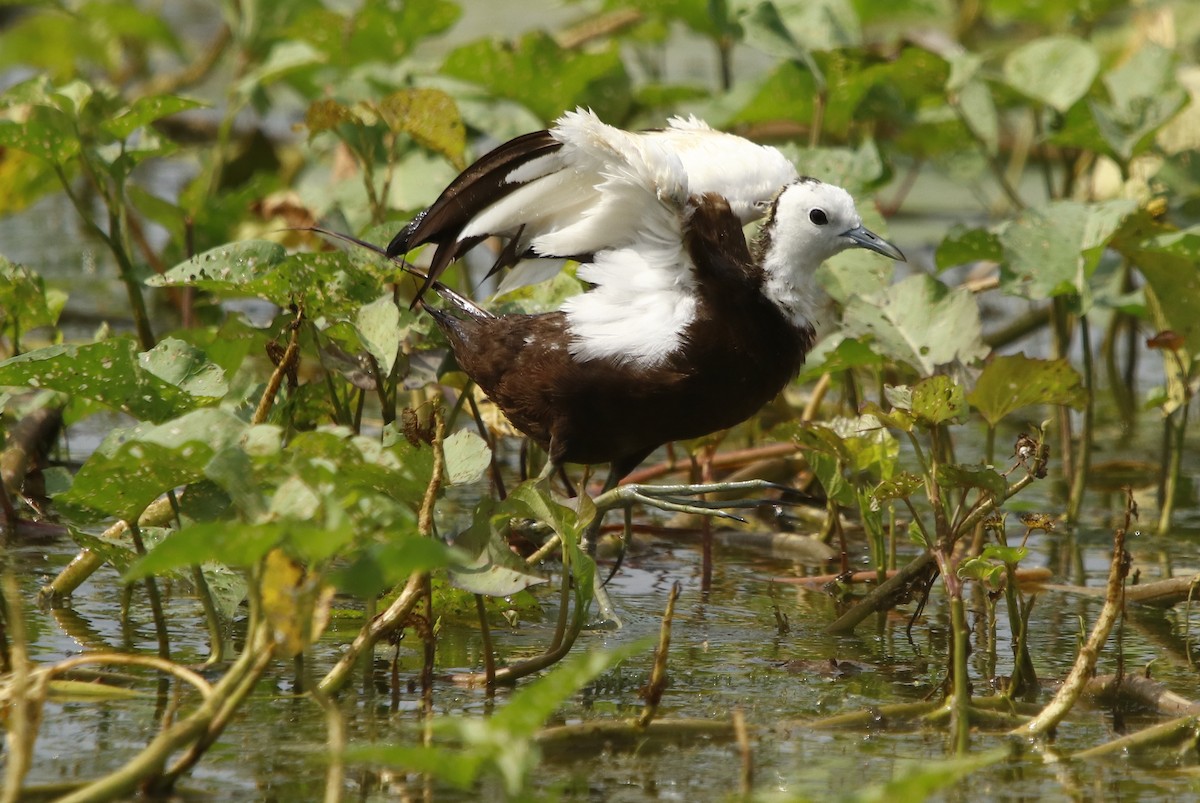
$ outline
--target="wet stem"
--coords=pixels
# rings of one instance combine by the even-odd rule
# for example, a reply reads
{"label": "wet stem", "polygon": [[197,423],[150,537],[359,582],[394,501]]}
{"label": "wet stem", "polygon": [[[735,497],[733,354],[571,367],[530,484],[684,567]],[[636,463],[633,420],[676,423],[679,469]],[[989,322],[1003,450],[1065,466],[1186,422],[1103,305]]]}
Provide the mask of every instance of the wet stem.
{"label": "wet stem", "polygon": [[1094,369],[1087,315],[1079,318],[1083,369],[1085,403],[1077,451],[1074,457],[1074,470],[1071,476],[1071,488],[1067,511],[1067,521],[1072,524],[1078,520],[1086,487],[1087,476],[1090,466],[1094,412]]}

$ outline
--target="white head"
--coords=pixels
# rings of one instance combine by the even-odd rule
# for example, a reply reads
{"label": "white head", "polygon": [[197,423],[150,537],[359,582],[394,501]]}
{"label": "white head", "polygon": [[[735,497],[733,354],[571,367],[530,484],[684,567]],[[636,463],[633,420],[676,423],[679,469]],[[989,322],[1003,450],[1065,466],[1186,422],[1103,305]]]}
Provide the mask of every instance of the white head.
{"label": "white head", "polygon": [[784,187],[776,198],[767,219],[762,226],[757,243],[759,260],[766,275],[764,293],[800,325],[814,323],[813,319],[819,291],[814,282],[813,273],[827,259],[851,247],[862,247],[904,262],[904,255],[894,246],[863,227],[852,197],[842,188],[805,177]]}

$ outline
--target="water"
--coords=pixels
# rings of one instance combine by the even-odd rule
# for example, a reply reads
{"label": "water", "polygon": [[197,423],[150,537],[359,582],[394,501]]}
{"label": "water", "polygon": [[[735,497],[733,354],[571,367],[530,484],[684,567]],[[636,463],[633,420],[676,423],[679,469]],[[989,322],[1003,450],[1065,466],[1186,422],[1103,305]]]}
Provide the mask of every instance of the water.
{"label": "water", "polygon": [[[825,716],[941,697],[950,616],[938,591],[909,636],[905,633],[911,607],[863,623],[853,635],[832,637],[822,631],[836,615],[835,602],[824,594],[771,582],[813,570],[738,548],[717,548],[712,590],[701,594],[698,551],[657,536],[638,541],[610,588],[627,626],[619,631],[584,631],[575,651],[655,637],[669,587],[681,582],[672,640],[670,680],[658,717],[723,721],[739,708],[753,732],[754,790],[817,800],[847,794],[947,755],[943,729],[815,731],[809,723]],[[293,694],[295,675],[288,662],[276,662],[224,736],[184,784],[189,799],[313,800],[323,785],[324,720],[315,703]],[[722,739],[692,738],[629,752],[604,749],[551,751],[533,776],[534,793],[562,799],[640,801],[713,799],[737,794],[740,760],[736,746]],[[1165,750],[1096,764],[1055,766],[1033,753],[972,774],[962,792],[972,799],[1070,799],[1084,792],[1120,799],[1146,795],[1178,798],[1196,792],[1195,755]],[[148,679],[136,700],[54,702],[46,707],[31,783],[93,777],[131,756],[156,733],[163,703]],[[31,656],[40,663],[102,648],[153,652],[155,639],[141,588],[133,591],[128,628],[122,624],[115,573],[106,568],[78,591],[65,611],[30,610]],[[343,693],[341,703],[352,742],[411,742],[421,723],[419,695],[407,687],[419,674],[421,649],[412,633],[399,645],[400,693],[394,698],[388,685],[390,647],[379,648],[371,685]],[[1199,617],[1181,611],[1131,611],[1122,634],[1126,671],[1139,672],[1150,664],[1155,678],[1184,697],[1200,697],[1184,627]],[[1046,698],[1075,655],[1082,622],[1089,627],[1101,605],[1099,597],[1053,591],[1040,594],[1031,622],[1031,647]],[[505,703],[510,692],[502,688],[492,701],[482,691],[453,685],[452,673],[482,670],[477,627],[469,616],[444,612],[433,704],[441,716],[478,716]],[[1034,534],[1027,566],[1049,566],[1058,581],[1102,585],[1111,546],[1109,531],[1091,527],[1076,533]],[[550,720],[553,724],[636,716],[652,659],[648,650],[603,675]],[[1053,749],[1069,753],[1152,723],[1149,717],[1083,703],[1058,730]],[[1195,539],[1142,535],[1128,544],[1143,583],[1161,576],[1168,565],[1181,574],[1200,564]],[[512,631],[495,627],[493,636],[502,660],[538,651],[549,641],[555,619],[557,591],[539,590],[542,612],[527,612]],[[201,661],[207,650],[199,605],[178,585],[166,593],[174,656],[181,661]],[[73,553],[64,539],[23,549],[16,555],[27,600]],[[421,779],[352,767],[346,789],[363,800],[384,800],[421,791]],[[350,618],[325,635],[313,655],[315,673],[331,665],[357,624]],[[979,653],[970,662],[976,694],[988,694]],[[1009,672],[1008,636],[1001,627],[997,673]],[[1114,672],[1115,641],[1110,641],[1097,671]],[[975,734],[975,750],[1003,744],[999,735]],[[436,784],[438,800],[479,799]],[[781,633],[772,606],[786,615],[790,629]],[[969,599],[971,621],[980,614],[982,599]],[[490,780],[483,789],[489,797],[500,789]]]}

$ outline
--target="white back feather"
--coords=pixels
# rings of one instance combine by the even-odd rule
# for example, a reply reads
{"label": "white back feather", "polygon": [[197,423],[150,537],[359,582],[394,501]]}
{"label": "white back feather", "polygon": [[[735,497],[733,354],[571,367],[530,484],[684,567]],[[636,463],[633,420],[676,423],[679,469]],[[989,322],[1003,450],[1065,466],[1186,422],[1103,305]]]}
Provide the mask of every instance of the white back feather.
{"label": "white back feather", "polygon": [[534,247],[539,250],[557,235],[583,236],[598,218],[610,223],[620,220],[628,246],[597,249],[593,261],[580,267],[578,277],[596,286],[590,291],[567,300],[560,309],[567,314],[572,354],[581,360],[604,358],[647,366],[659,365],[682,345],[683,333],[696,314],[695,278],[691,261],[683,249],[682,228],[688,191],[688,177],[678,157],[660,142],[644,140],[625,152],[623,160],[608,165],[599,186],[601,201],[572,226],[534,240]]}

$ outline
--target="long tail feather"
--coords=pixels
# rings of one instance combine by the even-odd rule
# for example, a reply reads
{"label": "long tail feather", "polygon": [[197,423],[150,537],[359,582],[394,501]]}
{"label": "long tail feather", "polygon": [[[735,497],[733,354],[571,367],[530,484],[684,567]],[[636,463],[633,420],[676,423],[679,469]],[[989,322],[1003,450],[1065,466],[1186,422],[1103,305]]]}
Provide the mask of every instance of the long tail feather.
{"label": "long tail feather", "polygon": [[[315,226],[310,227],[297,227],[296,230],[311,231],[332,239],[358,246],[379,255],[399,267],[402,271],[419,279],[422,283],[422,288],[432,288],[443,300],[469,315],[482,318],[490,318],[495,316],[439,281],[433,279],[423,271],[414,266],[401,256],[389,255],[386,249],[353,236]],[[413,300],[412,307],[420,306],[427,308],[422,291]]]}

